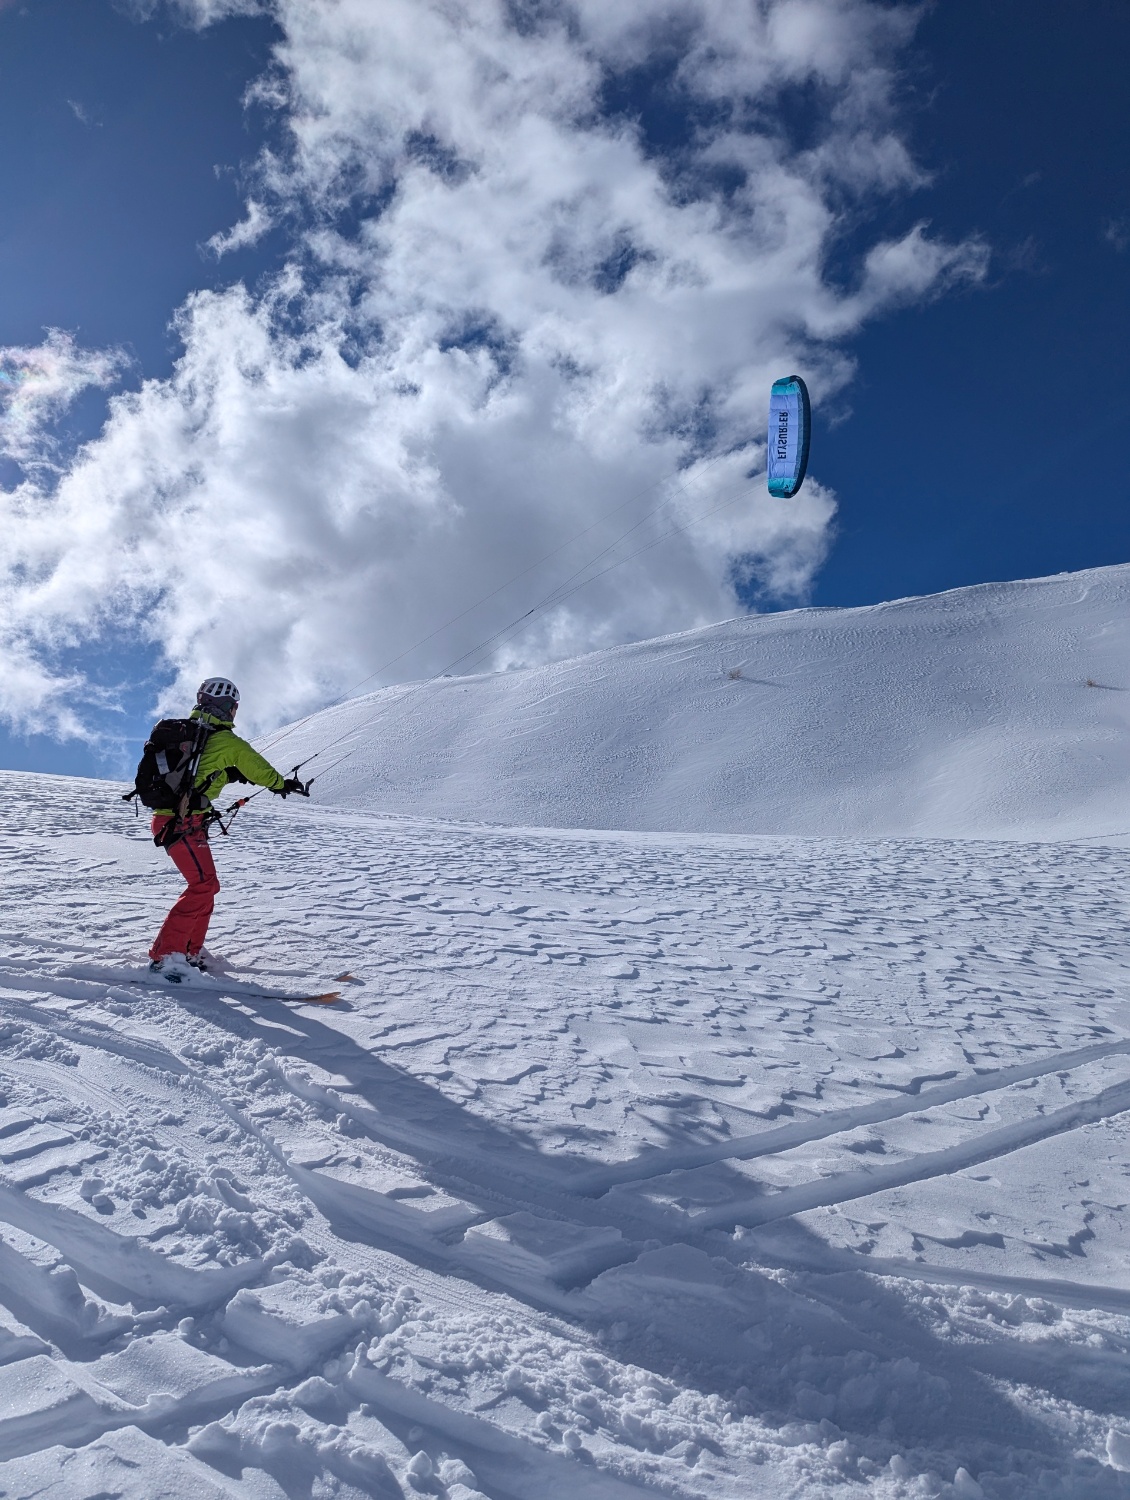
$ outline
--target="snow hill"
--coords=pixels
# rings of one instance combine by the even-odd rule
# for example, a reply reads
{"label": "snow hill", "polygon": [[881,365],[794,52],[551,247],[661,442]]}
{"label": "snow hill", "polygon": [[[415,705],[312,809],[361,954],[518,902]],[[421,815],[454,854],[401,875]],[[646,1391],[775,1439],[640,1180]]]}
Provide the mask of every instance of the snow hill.
{"label": "snow hill", "polygon": [[980,586],[859,609],[797,611],[743,618],[527,671],[428,682],[384,690],[317,715],[271,746],[276,763],[289,765],[333,741],[310,772],[319,772],[317,799],[331,804],[515,825],[846,836],[1079,837],[1130,829],[1130,564],[1038,580]]}

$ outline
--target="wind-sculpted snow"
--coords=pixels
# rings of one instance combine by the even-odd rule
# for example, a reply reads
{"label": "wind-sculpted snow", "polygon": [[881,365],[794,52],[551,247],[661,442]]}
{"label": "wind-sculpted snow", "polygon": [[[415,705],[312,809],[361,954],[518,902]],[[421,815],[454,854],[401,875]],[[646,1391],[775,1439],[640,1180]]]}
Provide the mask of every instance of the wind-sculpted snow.
{"label": "wind-sculpted snow", "polygon": [[856,837],[1088,837],[1130,830],[1130,674],[1130,565],[1037,580],[981,586],[859,609],[800,611],[743,618],[531,670],[394,687],[324,712],[270,741],[277,764],[288,766],[322,750],[308,768],[319,801],[396,813],[445,816],[516,825]]}
{"label": "wind-sculpted snow", "polygon": [[[1130,852],[1091,843],[870,842],[507,829],[257,801],[217,849],[224,886],[212,945],[232,961],[212,986],[172,990],[128,981],[178,880],[104,784],[5,773],[0,993],[0,1497],[244,1500],[436,1496],[444,1500],[825,1496],[1104,1500],[1130,1493],[1130,1282],[1124,1245],[1130,1112],[1130,960],[1125,933]],[[249,996],[247,982],[300,991],[337,985],[337,1007],[291,1007]]]}

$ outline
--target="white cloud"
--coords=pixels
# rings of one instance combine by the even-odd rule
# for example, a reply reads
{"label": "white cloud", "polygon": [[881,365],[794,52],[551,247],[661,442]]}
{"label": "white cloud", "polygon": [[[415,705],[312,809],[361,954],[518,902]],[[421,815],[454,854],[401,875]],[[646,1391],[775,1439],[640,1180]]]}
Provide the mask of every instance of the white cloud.
{"label": "white cloud", "polygon": [[88,351],[77,348],[71,335],[53,328],[38,347],[0,346],[0,454],[23,465],[50,463],[54,450],[49,428],[85,388],[108,386],[116,379],[124,363],[122,356],[112,351]]}
{"label": "white cloud", "polygon": [[1111,218],[1103,225],[1103,238],[1119,253],[1124,253],[1130,246],[1130,217]]}
{"label": "white cloud", "polygon": [[271,9],[270,0],[116,0],[118,7],[138,20],[147,20],[165,8],[193,26],[202,28],[231,16],[239,15],[248,16],[269,13]]}
{"label": "white cloud", "polygon": [[[812,480],[795,503],[772,501],[759,480],[766,392],[773,377],[799,368],[819,398],[851,375],[841,342],[878,311],[983,273],[983,251],[933,242],[922,227],[861,257],[856,288],[838,289],[824,271],[850,199],[854,221],[869,198],[922,180],[899,137],[890,97],[909,12],[864,0],[643,0],[547,6],[528,0],[276,0],[283,40],[257,98],[285,111],[293,151],[263,159],[245,219],[212,247],[250,243],[269,222],[292,225],[293,257],[269,287],[194,295],[179,317],[186,350],[172,377],[114,399],[107,428],[53,484],[31,478],[3,499],[0,592],[28,659],[45,663],[49,643],[129,629],[162,648],[182,694],[205,672],[231,673],[244,687],[249,724],[299,712],[345,688],[586,527],[588,535],[401,662],[390,676],[427,676],[520,613],[652,507],[657,511],[609,558],[647,548],[501,646],[492,663],[505,666],[701,623],[736,612],[739,575],[783,596],[802,596],[826,548],[835,499]],[[661,150],[601,105],[612,72],[668,57],[667,101],[685,125],[679,143]],[[777,107],[785,84],[813,85],[807,141],[791,145]],[[201,25],[253,5],[179,0],[180,9]]]}
{"label": "white cloud", "polygon": [[271,216],[264,206],[255,199],[250,199],[246,206],[245,217],[229,230],[214,234],[206,243],[206,248],[218,257],[256,244],[272,226]]}
{"label": "white cloud", "polygon": [[84,390],[111,385],[126,361],[116,352],[80,350],[68,333],[52,329],[40,346],[0,346],[0,455],[23,469],[26,477],[13,491],[0,491],[0,718],[21,731],[39,729],[66,736],[85,732],[78,703],[89,704],[100,697],[77,672],[56,666],[59,652],[75,642],[68,609],[40,608],[40,589],[57,564],[61,548],[58,518],[52,514],[54,484],[65,470],[54,429],[58,419]]}

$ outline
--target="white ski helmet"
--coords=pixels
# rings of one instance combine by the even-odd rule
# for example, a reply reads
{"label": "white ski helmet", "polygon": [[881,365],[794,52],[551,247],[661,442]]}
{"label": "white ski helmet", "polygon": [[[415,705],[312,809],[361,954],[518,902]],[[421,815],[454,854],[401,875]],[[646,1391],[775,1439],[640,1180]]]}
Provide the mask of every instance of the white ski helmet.
{"label": "white ski helmet", "polygon": [[207,711],[218,712],[224,717],[231,717],[240,701],[239,689],[228,679],[221,677],[211,677],[202,682],[197,694],[197,705]]}

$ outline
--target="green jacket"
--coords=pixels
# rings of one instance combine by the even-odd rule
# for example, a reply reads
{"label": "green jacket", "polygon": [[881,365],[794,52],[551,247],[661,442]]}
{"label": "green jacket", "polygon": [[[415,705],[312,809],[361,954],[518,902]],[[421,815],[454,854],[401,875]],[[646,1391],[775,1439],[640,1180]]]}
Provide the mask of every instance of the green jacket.
{"label": "green jacket", "polygon": [[[206,808],[233,778],[228,775],[229,768],[237,770],[248,781],[272,791],[281,789],[286,779],[245,740],[235,734],[230,723],[205,713],[197,707],[189,717],[194,720],[201,720],[216,727],[202,750],[194,785],[196,791]],[[174,808],[162,808],[155,811],[156,816],[173,815]]]}

